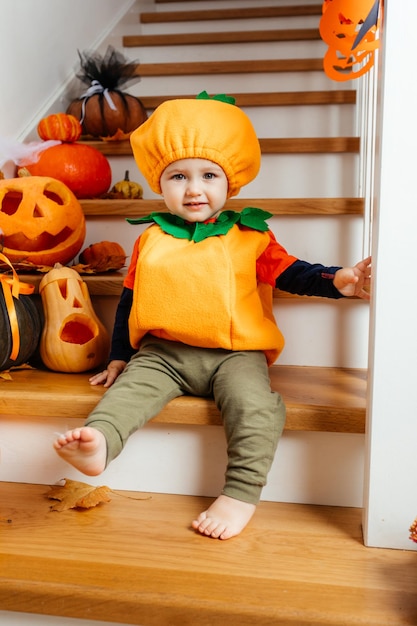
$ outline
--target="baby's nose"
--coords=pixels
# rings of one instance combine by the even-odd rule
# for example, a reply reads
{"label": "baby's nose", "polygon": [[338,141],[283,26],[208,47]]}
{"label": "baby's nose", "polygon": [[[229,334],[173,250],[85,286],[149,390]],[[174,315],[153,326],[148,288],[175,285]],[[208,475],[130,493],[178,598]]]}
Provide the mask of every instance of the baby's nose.
{"label": "baby's nose", "polygon": [[196,196],[201,195],[201,189],[197,181],[189,181],[188,185],[187,186],[187,191],[188,195]]}

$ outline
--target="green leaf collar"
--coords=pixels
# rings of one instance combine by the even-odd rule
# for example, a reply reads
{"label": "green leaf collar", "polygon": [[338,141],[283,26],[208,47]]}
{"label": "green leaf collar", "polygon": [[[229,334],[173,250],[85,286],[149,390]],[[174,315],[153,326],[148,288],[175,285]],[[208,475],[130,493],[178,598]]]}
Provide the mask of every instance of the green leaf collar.
{"label": "green leaf collar", "polygon": [[180,239],[187,239],[196,243],[212,236],[225,235],[234,225],[239,223],[243,226],[258,231],[265,232],[269,230],[266,220],[273,216],[272,214],[261,209],[252,207],[248,207],[239,212],[229,210],[221,213],[215,222],[199,222],[191,223],[187,222],[182,218],[167,212],[153,212],[147,216],[140,218],[127,218],[127,221],[132,224],[155,223],[166,233]]}

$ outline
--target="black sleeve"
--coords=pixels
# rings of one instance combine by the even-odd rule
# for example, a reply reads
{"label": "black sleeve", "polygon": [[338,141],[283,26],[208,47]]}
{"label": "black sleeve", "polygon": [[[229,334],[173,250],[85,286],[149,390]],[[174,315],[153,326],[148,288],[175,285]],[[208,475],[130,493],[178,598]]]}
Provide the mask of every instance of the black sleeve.
{"label": "black sleeve", "polygon": [[115,322],[113,330],[111,348],[109,360],[122,360],[128,362],[136,351],[130,344],[129,336],[128,321],[133,299],[133,292],[131,289],[124,287],[121,296],[117,309],[115,318]]}
{"label": "black sleeve", "polygon": [[320,264],[311,264],[305,261],[297,260],[284,271],[276,280],[276,287],[284,291],[300,295],[319,296],[331,298],[335,299],[344,297],[336,288],[333,283],[334,274],[341,267],[335,266],[327,267]]}

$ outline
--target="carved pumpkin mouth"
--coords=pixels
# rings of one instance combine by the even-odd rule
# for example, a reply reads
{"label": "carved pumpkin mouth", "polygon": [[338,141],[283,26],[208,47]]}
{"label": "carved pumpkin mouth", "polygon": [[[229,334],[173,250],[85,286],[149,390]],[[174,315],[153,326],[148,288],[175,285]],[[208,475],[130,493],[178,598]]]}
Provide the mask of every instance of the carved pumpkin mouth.
{"label": "carved pumpkin mouth", "polygon": [[28,238],[24,233],[20,232],[7,236],[3,236],[3,245],[8,248],[18,250],[33,252],[41,250],[52,250],[64,242],[69,240],[73,232],[73,230],[68,227],[64,227],[58,234],[54,235],[48,232],[44,232],[33,238]]}
{"label": "carved pumpkin mouth", "polygon": [[90,318],[84,315],[75,315],[64,321],[59,334],[59,338],[64,342],[73,344],[82,345],[87,343],[97,336],[98,330],[97,324]]}

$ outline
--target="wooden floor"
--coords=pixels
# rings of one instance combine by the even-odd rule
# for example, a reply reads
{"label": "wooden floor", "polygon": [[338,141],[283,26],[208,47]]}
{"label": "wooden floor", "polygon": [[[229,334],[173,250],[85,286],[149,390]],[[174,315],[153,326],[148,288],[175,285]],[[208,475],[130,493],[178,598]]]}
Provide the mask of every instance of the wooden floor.
{"label": "wooden floor", "polygon": [[0,483],[0,609],[119,622],[144,626],[199,626],[360,625],[391,626],[417,624],[417,552],[364,548],[361,531],[361,511],[357,509],[270,503],[261,503],[251,523],[240,537],[224,542],[203,537],[190,530],[190,520],[208,505],[205,498],[155,494],[150,499],[136,500],[114,494],[111,502],[87,511],[50,512],[45,486]]}

